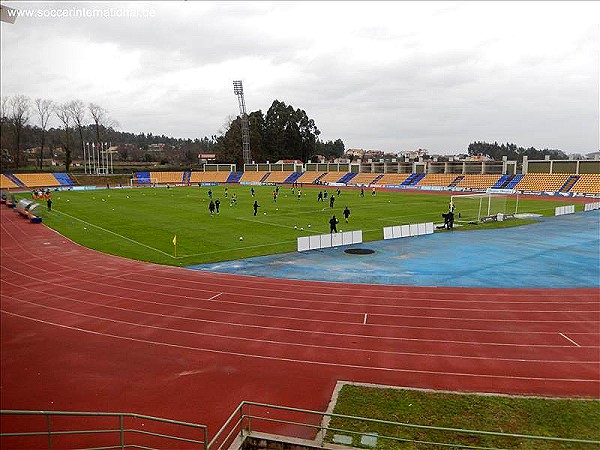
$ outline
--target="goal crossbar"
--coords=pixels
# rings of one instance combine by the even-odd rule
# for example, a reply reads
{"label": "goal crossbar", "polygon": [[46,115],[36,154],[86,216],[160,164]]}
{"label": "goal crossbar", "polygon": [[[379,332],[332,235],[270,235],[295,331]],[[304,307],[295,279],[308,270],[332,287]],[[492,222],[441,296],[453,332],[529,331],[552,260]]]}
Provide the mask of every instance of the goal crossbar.
{"label": "goal crossbar", "polygon": [[518,194],[516,197],[515,207],[514,211],[509,211],[509,206],[507,201],[509,197],[509,194],[491,193],[479,193],[473,194],[452,195],[450,201],[450,209],[455,212],[455,215],[464,221],[475,220],[480,222],[490,218],[496,218],[499,213],[505,216],[517,214],[518,209]]}

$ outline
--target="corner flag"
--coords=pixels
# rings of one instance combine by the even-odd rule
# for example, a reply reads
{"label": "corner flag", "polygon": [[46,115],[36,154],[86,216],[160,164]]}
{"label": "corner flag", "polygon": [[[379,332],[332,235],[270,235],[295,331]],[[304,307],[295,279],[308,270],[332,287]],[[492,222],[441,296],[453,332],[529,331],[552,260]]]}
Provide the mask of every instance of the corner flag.
{"label": "corner flag", "polygon": [[177,236],[175,235],[172,242],[173,242],[174,248],[174,256],[176,259],[177,251]]}

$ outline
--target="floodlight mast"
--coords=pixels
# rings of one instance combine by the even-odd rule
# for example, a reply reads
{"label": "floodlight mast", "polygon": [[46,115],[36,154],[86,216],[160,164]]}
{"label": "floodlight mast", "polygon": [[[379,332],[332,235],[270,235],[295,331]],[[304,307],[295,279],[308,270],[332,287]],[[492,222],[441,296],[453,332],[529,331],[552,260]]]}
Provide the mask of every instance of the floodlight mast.
{"label": "floodlight mast", "polygon": [[250,142],[249,133],[249,123],[244,98],[242,80],[236,80],[238,81],[233,81],[234,91],[238,98],[240,113],[242,132],[243,156],[244,164],[251,164]]}

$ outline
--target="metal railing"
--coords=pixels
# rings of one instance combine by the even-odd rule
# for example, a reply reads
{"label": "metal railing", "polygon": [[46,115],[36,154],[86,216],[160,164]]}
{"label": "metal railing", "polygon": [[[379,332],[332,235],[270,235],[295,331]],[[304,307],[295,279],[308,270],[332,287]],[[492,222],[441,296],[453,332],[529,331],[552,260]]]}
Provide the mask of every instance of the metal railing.
{"label": "metal railing", "polygon": [[[10,410],[0,410],[3,422],[10,416],[45,416],[45,429],[38,431],[6,432],[0,433],[0,437],[4,440],[8,438],[26,438],[45,437],[48,449],[52,450],[54,441],[59,437],[72,436],[89,436],[101,434],[108,435],[114,434],[115,443],[99,447],[85,447],[89,449],[101,450],[118,449],[151,449],[155,447],[148,447],[148,442],[176,441],[179,449],[183,443],[189,444],[192,448],[207,449],[207,427],[203,425],[138,414],[128,413],[88,412],[42,411]],[[85,418],[97,419],[102,418],[113,418],[118,419],[118,426],[113,428],[104,428],[98,429],[91,428],[75,430],[67,429],[55,429],[52,424],[53,419],[58,417]],[[170,425],[190,429],[199,435],[197,438],[184,437],[180,435],[168,434],[164,432],[149,431],[141,428],[147,425],[144,421],[148,422],[150,426],[160,424],[165,427]],[[125,427],[126,419],[142,421],[140,427],[134,428]],[[143,443],[133,441],[132,435],[145,437]],[[171,444],[165,448],[174,448]]]}
{"label": "metal railing", "polygon": [[[257,432],[270,434],[282,438],[300,438],[316,446],[323,446],[332,441],[333,433],[342,433],[353,436],[363,436],[375,431],[377,439],[391,443],[412,443],[418,448],[444,448],[480,450],[501,450],[495,445],[473,443],[482,438],[497,438],[507,443],[502,448],[518,448],[528,443],[536,448],[545,448],[552,443],[562,448],[585,449],[600,448],[600,440],[553,437],[420,425],[281,406],[255,402],[242,401],[209,442],[207,438],[207,427],[203,425],[129,413],[66,412],[1,410],[1,416],[45,416],[46,429],[42,431],[0,433],[2,439],[13,437],[46,437],[48,450],[53,449],[53,437],[66,436],[110,434],[118,434],[118,443],[101,447],[86,447],[87,450],[127,449],[131,448],[149,450],[156,448],[183,448],[184,442],[187,448],[200,448],[206,450],[227,450],[235,443],[241,445],[245,438]],[[52,429],[52,418],[58,416],[85,417],[118,417],[119,427],[106,429],[58,430]],[[200,438],[191,438],[133,428],[124,427],[125,419],[134,419],[189,428],[200,434]],[[127,440],[130,434],[177,442],[176,446],[171,444],[152,447]],[[342,420],[351,421],[355,426],[330,426],[330,420],[334,422]],[[431,436],[424,439],[410,435],[416,430],[426,432]],[[395,430],[385,435],[379,427]],[[461,443],[460,438],[466,436],[469,443]],[[445,439],[438,438],[436,434],[444,435]]]}
{"label": "metal railing", "polygon": [[[564,438],[559,437],[541,436],[431,426],[411,424],[332,413],[253,402],[243,401],[211,440],[208,446],[208,450],[224,450],[229,448],[236,438],[242,439],[247,436],[251,436],[253,432],[262,432],[292,438],[307,438],[299,435],[290,436],[290,425],[299,430],[303,428],[312,430],[312,440],[315,446],[322,446],[331,441],[330,433],[335,432],[362,436],[369,432],[345,428],[339,428],[327,425],[323,418],[351,420],[370,426],[373,432],[380,425],[395,428],[401,436],[393,435],[377,434],[377,439],[416,444],[418,448],[429,448],[433,446],[459,449],[502,450],[498,447],[480,446],[458,442],[457,436],[468,436],[472,440],[483,437],[495,437],[516,443],[512,448],[520,448],[522,441],[540,443],[534,448],[545,448],[550,443],[571,446],[562,448],[585,449],[600,448],[600,440]],[[413,438],[409,437],[409,430],[421,430],[433,433],[442,433],[449,436],[442,442]],[[295,413],[305,417],[316,417],[314,421],[285,419],[280,418],[275,412]],[[263,427],[261,423],[286,425],[286,431],[283,432],[275,426]],[[265,412],[259,415],[256,411],[261,409]]]}

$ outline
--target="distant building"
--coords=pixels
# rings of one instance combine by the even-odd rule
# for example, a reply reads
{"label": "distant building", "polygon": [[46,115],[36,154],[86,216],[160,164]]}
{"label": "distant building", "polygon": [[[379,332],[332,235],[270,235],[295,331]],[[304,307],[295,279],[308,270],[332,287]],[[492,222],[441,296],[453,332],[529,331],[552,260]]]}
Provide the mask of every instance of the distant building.
{"label": "distant building", "polygon": [[421,158],[426,159],[428,158],[428,150],[420,148],[416,150],[402,151],[398,153],[398,156],[402,158],[407,158],[411,160],[417,160]]}
{"label": "distant building", "polygon": [[294,160],[280,160],[275,163],[276,164],[302,164],[304,163],[300,160],[296,159]]}
{"label": "distant building", "polygon": [[216,154],[212,153],[199,153],[198,156],[199,163],[202,164],[207,163],[211,161],[215,161],[216,159]]}
{"label": "distant building", "polygon": [[164,151],[166,146],[167,145],[163,143],[160,143],[156,144],[152,144],[148,145],[148,151],[151,152],[155,152]]}

